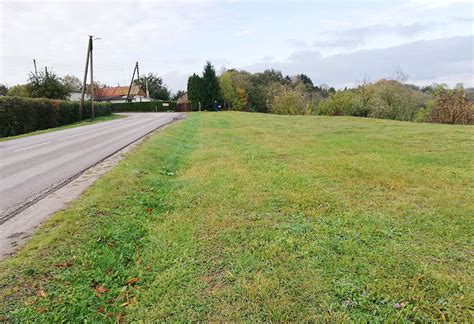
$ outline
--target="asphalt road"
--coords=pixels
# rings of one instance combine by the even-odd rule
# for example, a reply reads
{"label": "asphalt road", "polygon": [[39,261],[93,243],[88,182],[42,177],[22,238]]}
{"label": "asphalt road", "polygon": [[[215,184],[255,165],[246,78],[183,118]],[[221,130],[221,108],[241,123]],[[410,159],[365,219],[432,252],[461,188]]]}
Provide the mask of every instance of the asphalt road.
{"label": "asphalt road", "polygon": [[6,141],[0,143],[0,224],[10,219],[15,212],[31,202],[36,200],[44,194],[59,186],[86,169],[150,132],[182,116],[178,113],[129,113],[127,118],[120,119],[68,129]]}

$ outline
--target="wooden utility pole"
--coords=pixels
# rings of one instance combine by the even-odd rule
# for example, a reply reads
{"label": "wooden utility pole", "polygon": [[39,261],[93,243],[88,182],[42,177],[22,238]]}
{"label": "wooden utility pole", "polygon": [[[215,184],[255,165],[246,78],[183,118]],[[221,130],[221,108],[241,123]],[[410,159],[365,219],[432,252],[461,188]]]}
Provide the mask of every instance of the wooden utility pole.
{"label": "wooden utility pole", "polygon": [[34,68],[35,72],[35,76],[38,77],[37,70],[36,61],[37,60],[33,59]]}
{"label": "wooden utility pole", "polygon": [[133,84],[135,74],[136,73],[134,72],[138,70],[138,62],[136,62],[136,64],[134,68],[131,81],[128,91],[126,99],[126,102],[128,102],[129,97],[131,89],[131,88]]}
{"label": "wooden utility pole", "polygon": [[90,36],[88,43],[86,61],[84,75],[83,82],[83,86],[82,91],[80,104],[79,111],[79,115],[78,119],[80,123],[82,116],[84,102],[84,99],[86,88],[87,77],[89,61],[90,56],[90,52],[92,41],[92,36]]}
{"label": "wooden utility pole", "polygon": [[45,73],[46,79],[48,76],[48,70],[46,66],[45,68]]}
{"label": "wooden utility pole", "polygon": [[92,36],[90,36],[90,73],[91,93],[91,119],[93,122],[95,117],[94,100],[94,92],[93,73],[93,43]]}
{"label": "wooden utility pole", "polygon": [[138,83],[139,89],[138,93],[140,98],[140,102],[142,102],[142,99],[139,93],[140,91],[140,82],[139,67],[138,62],[136,62],[137,76]]}

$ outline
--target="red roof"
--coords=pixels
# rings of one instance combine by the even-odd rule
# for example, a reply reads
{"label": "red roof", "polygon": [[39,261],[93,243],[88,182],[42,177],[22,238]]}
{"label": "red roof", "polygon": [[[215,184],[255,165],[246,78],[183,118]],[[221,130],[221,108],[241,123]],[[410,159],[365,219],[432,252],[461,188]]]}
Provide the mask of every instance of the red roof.
{"label": "red roof", "polygon": [[[121,86],[123,87],[117,86],[119,87],[110,87],[98,88],[95,92],[97,97],[102,99],[111,98],[122,98],[126,97],[128,92],[129,88],[128,86]],[[142,96],[146,96],[145,92],[137,85],[133,85],[130,90],[130,97],[136,96],[138,95]]]}

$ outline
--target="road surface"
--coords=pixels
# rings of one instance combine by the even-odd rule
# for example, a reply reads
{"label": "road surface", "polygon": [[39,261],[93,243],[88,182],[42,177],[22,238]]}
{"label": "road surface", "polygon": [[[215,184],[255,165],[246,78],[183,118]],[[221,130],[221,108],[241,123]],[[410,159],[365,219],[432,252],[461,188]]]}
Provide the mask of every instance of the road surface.
{"label": "road surface", "polygon": [[46,193],[59,186],[91,166],[152,131],[181,117],[180,113],[129,113],[127,118],[120,119],[68,129],[6,141],[0,143],[0,225],[13,217],[17,211],[41,197]]}

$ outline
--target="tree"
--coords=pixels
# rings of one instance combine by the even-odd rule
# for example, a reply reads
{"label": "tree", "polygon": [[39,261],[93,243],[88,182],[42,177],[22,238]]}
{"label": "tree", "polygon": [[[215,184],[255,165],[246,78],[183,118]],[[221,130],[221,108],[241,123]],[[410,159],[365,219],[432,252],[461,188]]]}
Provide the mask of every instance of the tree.
{"label": "tree", "polygon": [[237,87],[236,90],[236,96],[233,102],[234,109],[236,110],[243,111],[247,109],[248,105],[248,95],[245,89],[240,87]]}
{"label": "tree", "polygon": [[183,90],[179,90],[172,96],[172,100],[175,101],[177,100],[187,92]]}
{"label": "tree", "polygon": [[283,76],[281,71],[270,69],[271,70],[266,70],[263,72],[254,74],[255,81],[259,84],[263,85],[267,85],[273,83],[288,84],[291,80],[290,78],[284,77]]}
{"label": "tree", "polygon": [[293,79],[294,79],[294,83],[296,83],[300,82],[305,85],[309,85],[307,86],[313,87],[313,83],[312,81],[307,75],[303,74],[298,74],[296,75],[295,75]]}
{"label": "tree", "polygon": [[64,100],[68,99],[69,95],[69,88],[64,84],[60,78],[59,78],[52,72],[47,73],[43,72],[39,72],[37,75],[30,72],[29,82],[26,86],[26,88],[31,97],[35,98],[39,98],[60,99]]}
{"label": "tree", "polygon": [[202,79],[202,86],[200,98],[204,108],[207,109],[212,109],[214,101],[220,99],[220,88],[218,79],[216,75],[215,69],[208,60],[204,68]]}
{"label": "tree", "polygon": [[188,95],[188,99],[195,105],[200,103],[201,101],[202,85],[202,79],[197,74],[193,74],[188,78],[187,89]]}
{"label": "tree", "polygon": [[154,99],[163,100],[169,100],[171,93],[167,86],[163,82],[161,77],[154,73],[150,73],[140,77],[140,79],[133,82],[138,85],[144,90],[146,90],[146,86],[148,82],[148,88],[150,97]]}
{"label": "tree", "polygon": [[6,94],[7,96],[26,97],[30,97],[30,95],[26,86],[27,85],[16,85],[9,88],[7,94]]}
{"label": "tree", "polygon": [[426,105],[427,97],[426,95],[418,91],[413,90],[398,81],[382,79],[371,85],[374,97],[370,103],[371,109],[370,117],[399,120],[404,120],[409,121],[414,119],[419,110],[423,109]]}
{"label": "tree", "polygon": [[3,85],[5,84],[0,84],[0,95],[6,96],[5,95],[7,94],[8,90],[7,86]]}
{"label": "tree", "polygon": [[458,124],[470,124],[474,122],[474,104],[469,102],[466,98],[464,89],[461,84],[452,89],[448,89],[442,86],[436,86],[433,91],[434,99],[432,106],[427,116],[427,121],[437,123]]}
{"label": "tree", "polygon": [[233,103],[237,100],[236,91],[232,83],[232,72],[226,71],[219,77],[219,83],[221,91],[222,96],[225,104],[229,106],[235,104]]}
{"label": "tree", "polygon": [[63,83],[68,87],[69,91],[70,92],[77,91],[81,91],[82,89],[82,83],[78,77],[71,75],[67,75],[62,78]]}

